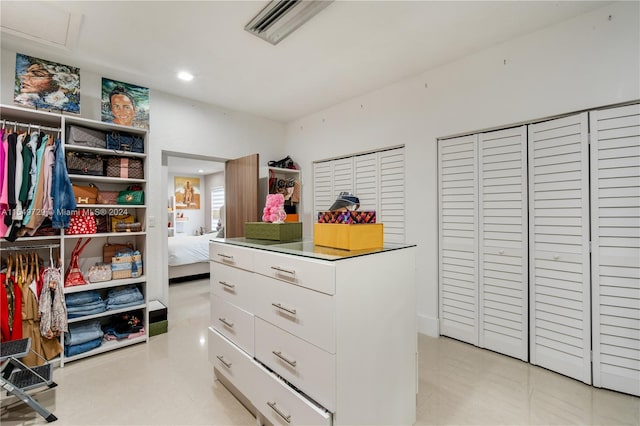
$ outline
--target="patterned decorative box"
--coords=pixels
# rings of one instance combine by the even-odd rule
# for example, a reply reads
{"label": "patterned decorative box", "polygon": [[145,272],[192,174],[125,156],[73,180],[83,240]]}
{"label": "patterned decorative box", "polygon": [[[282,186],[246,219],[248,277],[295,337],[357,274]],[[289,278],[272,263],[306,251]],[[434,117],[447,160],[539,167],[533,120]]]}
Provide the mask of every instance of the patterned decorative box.
{"label": "patterned decorative box", "polygon": [[261,239],[279,241],[284,242],[289,241],[293,241],[302,239],[302,222],[269,223],[267,222],[245,222],[245,238],[254,239]]}
{"label": "patterned decorative box", "polygon": [[376,224],[376,211],[326,211],[324,212],[318,212],[318,223],[330,223],[353,224]]}
{"label": "patterned decorative box", "polygon": [[384,239],[383,228],[383,224],[336,224],[314,223],[314,244],[316,245],[347,250],[358,250],[382,248]]}

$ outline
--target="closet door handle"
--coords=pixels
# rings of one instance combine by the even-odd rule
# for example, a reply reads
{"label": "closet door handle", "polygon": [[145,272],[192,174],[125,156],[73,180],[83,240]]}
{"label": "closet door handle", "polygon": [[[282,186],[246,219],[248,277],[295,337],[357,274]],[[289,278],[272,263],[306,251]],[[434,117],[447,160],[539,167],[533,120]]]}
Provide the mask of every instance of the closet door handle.
{"label": "closet door handle", "polygon": [[295,270],[290,270],[284,269],[278,266],[271,266],[271,269],[275,270],[279,272],[286,273],[295,276],[296,274]]}
{"label": "closet door handle", "polygon": [[558,255],[554,255],[553,258],[555,260],[559,260],[560,258],[560,256]]}
{"label": "closet door handle", "polygon": [[283,306],[279,303],[275,303],[275,302],[271,305],[292,315],[296,316],[296,309],[290,309]]}
{"label": "closet door handle", "polygon": [[231,328],[233,328],[234,324],[233,322],[229,322],[226,318],[219,318],[219,321],[223,323],[225,325]]}
{"label": "closet door handle", "polygon": [[231,255],[227,255],[222,253],[218,253],[217,255],[225,260],[229,260],[231,261],[233,260],[233,256]]}
{"label": "closet door handle", "polygon": [[497,252],[501,255],[504,255],[504,250],[499,250],[499,252]]}
{"label": "closet door handle", "polygon": [[272,402],[267,402],[267,405],[283,419],[288,423],[291,423],[291,415],[286,415],[282,412],[280,410],[276,405],[276,402],[270,403]]}
{"label": "closet door handle", "polygon": [[294,360],[290,360],[284,356],[283,356],[281,351],[272,351],[272,353],[282,360],[287,363],[293,367],[296,367],[297,362]]}
{"label": "closet door handle", "polygon": [[220,360],[219,361],[223,363],[227,368],[231,368],[232,364],[233,363],[227,362],[225,361],[223,356],[221,355],[217,355],[216,358]]}
{"label": "closet door handle", "polygon": [[235,284],[231,284],[224,281],[219,281],[219,285],[220,284],[225,287],[230,289],[234,289],[235,288]]}

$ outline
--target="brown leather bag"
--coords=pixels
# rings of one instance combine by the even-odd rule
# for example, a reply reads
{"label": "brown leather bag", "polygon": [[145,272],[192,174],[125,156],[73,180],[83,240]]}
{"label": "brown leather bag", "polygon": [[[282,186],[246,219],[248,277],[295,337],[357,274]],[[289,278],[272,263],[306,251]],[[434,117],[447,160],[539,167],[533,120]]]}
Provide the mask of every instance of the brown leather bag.
{"label": "brown leather bag", "polygon": [[107,239],[107,243],[103,247],[103,262],[106,263],[111,264],[113,258],[118,251],[123,250],[133,250],[134,248],[132,243],[128,242],[124,244],[114,243],[109,243]]}
{"label": "brown leather bag", "polygon": [[72,183],[73,192],[76,200],[76,204],[96,204],[99,196],[99,189],[93,184],[89,184],[89,186],[84,186]]}

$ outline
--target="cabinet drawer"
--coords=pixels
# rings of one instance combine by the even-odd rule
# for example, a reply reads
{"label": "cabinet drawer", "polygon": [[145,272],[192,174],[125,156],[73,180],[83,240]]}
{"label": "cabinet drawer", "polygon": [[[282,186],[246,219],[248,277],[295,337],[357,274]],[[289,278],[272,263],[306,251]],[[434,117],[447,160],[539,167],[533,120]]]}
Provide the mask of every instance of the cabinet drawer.
{"label": "cabinet drawer", "polygon": [[210,273],[211,293],[249,312],[254,312],[252,289],[254,285],[252,281],[256,275],[248,271],[224,265],[217,262],[211,262]]}
{"label": "cabinet drawer", "polygon": [[255,397],[255,384],[258,379],[258,368],[255,362],[252,358],[237,347],[214,329],[209,326],[208,331],[209,360],[216,369],[216,374],[221,374],[239,390],[246,397],[252,401]]}
{"label": "cabinet drawer", "polygon": [[219,244],[212,242],[209,248],[209,254],[212,261],[247,270],[253,270],[253,252],[249,249],[235,246]]}
{"label": "cabinet drawer", "polygon": [[290,387],[272,373],[271,373],[259,365],[257,374],[258,378],[254,392],[256,396],[252,401],[254,405],[260,412],[271,424],[288,426],[293,425],[323,425],[327,426],[331,425],[331,414],[318,406]]}
{"label": "cabinet drawer", "polygon": [[330,411],[335,411],[335,356],[257,317],[255,317],[255,357],[270,368]]}
{"label": "cabinet drawer", "polygon": [[334,297],[326,294],[311,290],[257,274],[254,274],[255,280],[255,299],[254,314],[271,323],[335,355],[335,326]]}
{"label": "cabinet drawer", "polygon": [[285,255],[277,253],[261,252],[260,255],[255,257],[255,267],[254,271],[263,275],[331,295],[335,294],[335,269],[333,264],[307,258]]}
{"label": "cabinet drawer", "polygon": [[211,315],[212,327],[249,354],[254,355],[254,319],[253,315],[233,305],[214,295],[213,294],[211,302]]}

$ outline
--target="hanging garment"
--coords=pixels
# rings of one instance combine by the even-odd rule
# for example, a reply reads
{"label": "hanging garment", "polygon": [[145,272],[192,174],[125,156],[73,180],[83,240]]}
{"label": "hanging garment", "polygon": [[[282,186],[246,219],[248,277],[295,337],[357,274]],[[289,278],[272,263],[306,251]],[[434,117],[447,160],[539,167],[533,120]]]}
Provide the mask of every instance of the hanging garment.
{"label": "hanging garment", "polygon": [[8,178],[8,159],[7,155],[8,143],[8,133],[5,133],[2,139],[2,143],[0,148],[2,160],[2,176],[0,176],[0,238],[6,236],[8,227],[5,223],[4,220],[7,214],[10,214],[8,210],[8,196],[7,192]]}
{"label": "hanging garment", "polygon": [[[20,235],[31,234],[35,233],[39,220],[38,216],[42,213],[42,209],[44,197],[44,173],[46,143],[43,143],[38,149],[36,155],[37,170],[36,179],[36,190],[30,205],[25,215],[23,222],[24,227]],[[44,136],[45,142],[48,138],[48,134]]]}
{"label": "hanging garment", "polygon": [[53,228],[58,229],[68,229],[71,213],[77,207],[72,185],[69,177],[61,141],[56,138],[55,145],[55,164],[53,170],[53,176],[51,194],[53,201],[53,213],[51,219]]}
{"label": "hanging garment", "polygon": [[7,268],[7,273],[0,273],[0,340],[4,341],[13,340],[17,340],[22,338],[22,296],[20,287],[15,282],[11,273],[11,268]]}
{"label": "hanging garment", "polygon": [[39,301],[39,307],[41,318],[40,330],[43,337],[49,339],[59,336],[68,330],[67,314],[63,289],[63,282],[59,268],[49,267],[43,271],[43,286]]}
{"label": "hanging garment", "polygon": [[5,186],[7,193],[7,203],[9,211],[9,214],[5,215],[4,220],[6,226],[9,227],[12,221],[11,217],[16,206],[15,185],[16,146],[18,134],[14,132],[9,135],[7,139],[6,166],[7,181]]}

